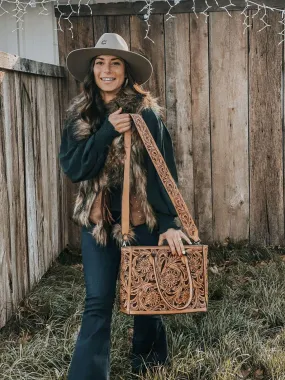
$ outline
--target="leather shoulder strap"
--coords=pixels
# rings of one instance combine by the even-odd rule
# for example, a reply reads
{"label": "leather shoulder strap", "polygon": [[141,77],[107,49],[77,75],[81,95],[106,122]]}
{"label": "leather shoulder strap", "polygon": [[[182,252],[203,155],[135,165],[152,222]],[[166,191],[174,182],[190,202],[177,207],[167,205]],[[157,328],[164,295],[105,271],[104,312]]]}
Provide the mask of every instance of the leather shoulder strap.
{"label": "leather shoulder strap", "polygon": [[125,243],[128,239],[129,228],[130,200],[130,166],[131,144],[131,130],[126,131],[124,134],[124,145],[125,151],[124,174],[123,186],[122,201],[122,216],[121,214],[122,222],[122,233]]}
{"label": "leather shoulder strap", "polygon": [[[137,130],[153,163],[160,178],[175,208],[183,227],[188,235],[197,245],[200,241],[197,228],[193,219],[181,194],[166,164],[164,159],[155,142],[146,124],[141,115],[137,114],[130,114],[133,120]],[[122,211],[122,233],[127,235],[129,227],[129,216],[126,215],[127,209],[127,205],[123,202]],[[127,178],[125,182],[125,173],[124,174],[123,200],[127,201],[126,193],[129,192]],[[126,168],[130,166],[130,153],[128,157],[126,149],[125,171],[129,173],[129,169]],[[129,137],[125,137],[125,142],[128,142]],[[123,221],[125,221],[125,229],[123,229]],[[131,137],[131,132],[129,131],[124,134],[129,133]]]}

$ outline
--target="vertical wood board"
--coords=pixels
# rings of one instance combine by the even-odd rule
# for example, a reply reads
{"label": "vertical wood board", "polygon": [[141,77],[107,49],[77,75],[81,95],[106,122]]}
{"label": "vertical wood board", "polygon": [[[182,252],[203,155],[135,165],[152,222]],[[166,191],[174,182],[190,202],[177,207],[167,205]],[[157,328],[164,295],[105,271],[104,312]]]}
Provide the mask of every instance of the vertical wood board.
{"label": "vertical wood board", "polygon": [[211,157],[211,146],[209,106],[209,72],[208,41],[208,26],[200,16],[198,20],[194,14],[190,14],[190,54],[191,70],[190,74],[191,92],[191,108],[193,156],[193,176],[194,198],[194,210],[195,218],[199,231],[199,235],[202,241],[213,242],[212,210]]}
{"label": "vertical wood board", "polygon": [[280,38],[278,34],[282,30],[277,13],[273,12],[268,12],[267,21],[271,26],[258,33],[264,25],[257,17],[251,18],[249,63],[250,113],[250,227],[251,242],[255,243],[268,244],[274,245],[284,244],[284,222],[283,161],[282,110],[281,98],[282,82],[282,45],[278,45]]}
{"label": "vertical wood board", "polygon": [[233,241],[247,240],[249,236],[249,200],[248,196],[249,190],[248,155],[248,120],[247,61],[247,35],[243,33],[243,17],[240,12],[232,11],[230,17],[224,12],[210,14],[210,59],[211,63],[210,76],[210,98],[211,132],[212,176],[213,206],[213,224],[214,240],[225,242],[229,239]]}

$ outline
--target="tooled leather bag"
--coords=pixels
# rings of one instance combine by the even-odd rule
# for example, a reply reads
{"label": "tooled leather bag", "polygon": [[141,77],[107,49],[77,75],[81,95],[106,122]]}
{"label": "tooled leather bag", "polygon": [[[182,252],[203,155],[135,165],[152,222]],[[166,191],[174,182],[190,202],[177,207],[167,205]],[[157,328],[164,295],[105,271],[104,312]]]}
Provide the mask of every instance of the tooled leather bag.
{"label": "tooled leather bag", "polygon": [[[120,310],[127,314],[174,314],[206,311],[208,299],[207,260],[208,246],[200,244],[197,228],[170,172],[143,118],[138,114],[130,114],[137,130],[164,186],[175,208],[185,233],[191,239],[192,245],[184,245],[185,255],[180,256],[172,254],[169,246],[128,246],[125,242],[121,248],[120,291]],[[122,232],[125,241],[129,230],[130,165],[131,137],[131,130],[124,133],[125,152],[124,179],[122,202]]]}

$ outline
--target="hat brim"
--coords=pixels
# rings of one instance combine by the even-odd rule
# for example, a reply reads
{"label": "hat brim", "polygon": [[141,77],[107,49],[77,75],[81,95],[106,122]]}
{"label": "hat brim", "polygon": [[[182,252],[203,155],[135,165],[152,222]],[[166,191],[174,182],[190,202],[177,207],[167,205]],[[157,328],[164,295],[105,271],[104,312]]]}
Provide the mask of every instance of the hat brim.
{"label": "hat brim", "polygon": [[89,69],[90,61],[94,56],[103,55],[113,55],[119,57],[123,59],[129,64],[131,71],[133,77],[136,82],[141,85],[145,83],[150,77],[152,75],[153,69],[151,62],[146,58],[139,54],[134,52],[117,49],[105,48],[97,48],[94,47],[90,48],[86,48],[78,49],[71,51],[68,55],[66,59],[66,65],[68,70],[74,78],[82,82],[87,74]]}

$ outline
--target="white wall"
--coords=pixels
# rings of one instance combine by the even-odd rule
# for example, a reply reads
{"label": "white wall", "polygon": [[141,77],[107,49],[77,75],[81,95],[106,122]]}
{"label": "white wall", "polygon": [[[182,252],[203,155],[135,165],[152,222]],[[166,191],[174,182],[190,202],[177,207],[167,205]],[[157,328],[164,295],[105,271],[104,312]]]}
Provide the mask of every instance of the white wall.
{"label": "white wall", "polygon": [[21,30],[16,30],[17,26],[15,17],[11,16],[16,13],[11,11],[15,8],[14,4],[3,2],[2,7],[11,13],[4,13],[0,18],[0,51],[2,51],[18,55],[22,57],[31,59],[42,62],[55,64],[59,64],[58,51],[57,29],[56,19],[54,15],[54,2],[45,4],[48,11],[44,11],[49,15],[38,15],[44,9],[38,4],[34,9],[27,5],[27,13],[22,17],[24,21],[23,23],[19,23],[18,28]]}

